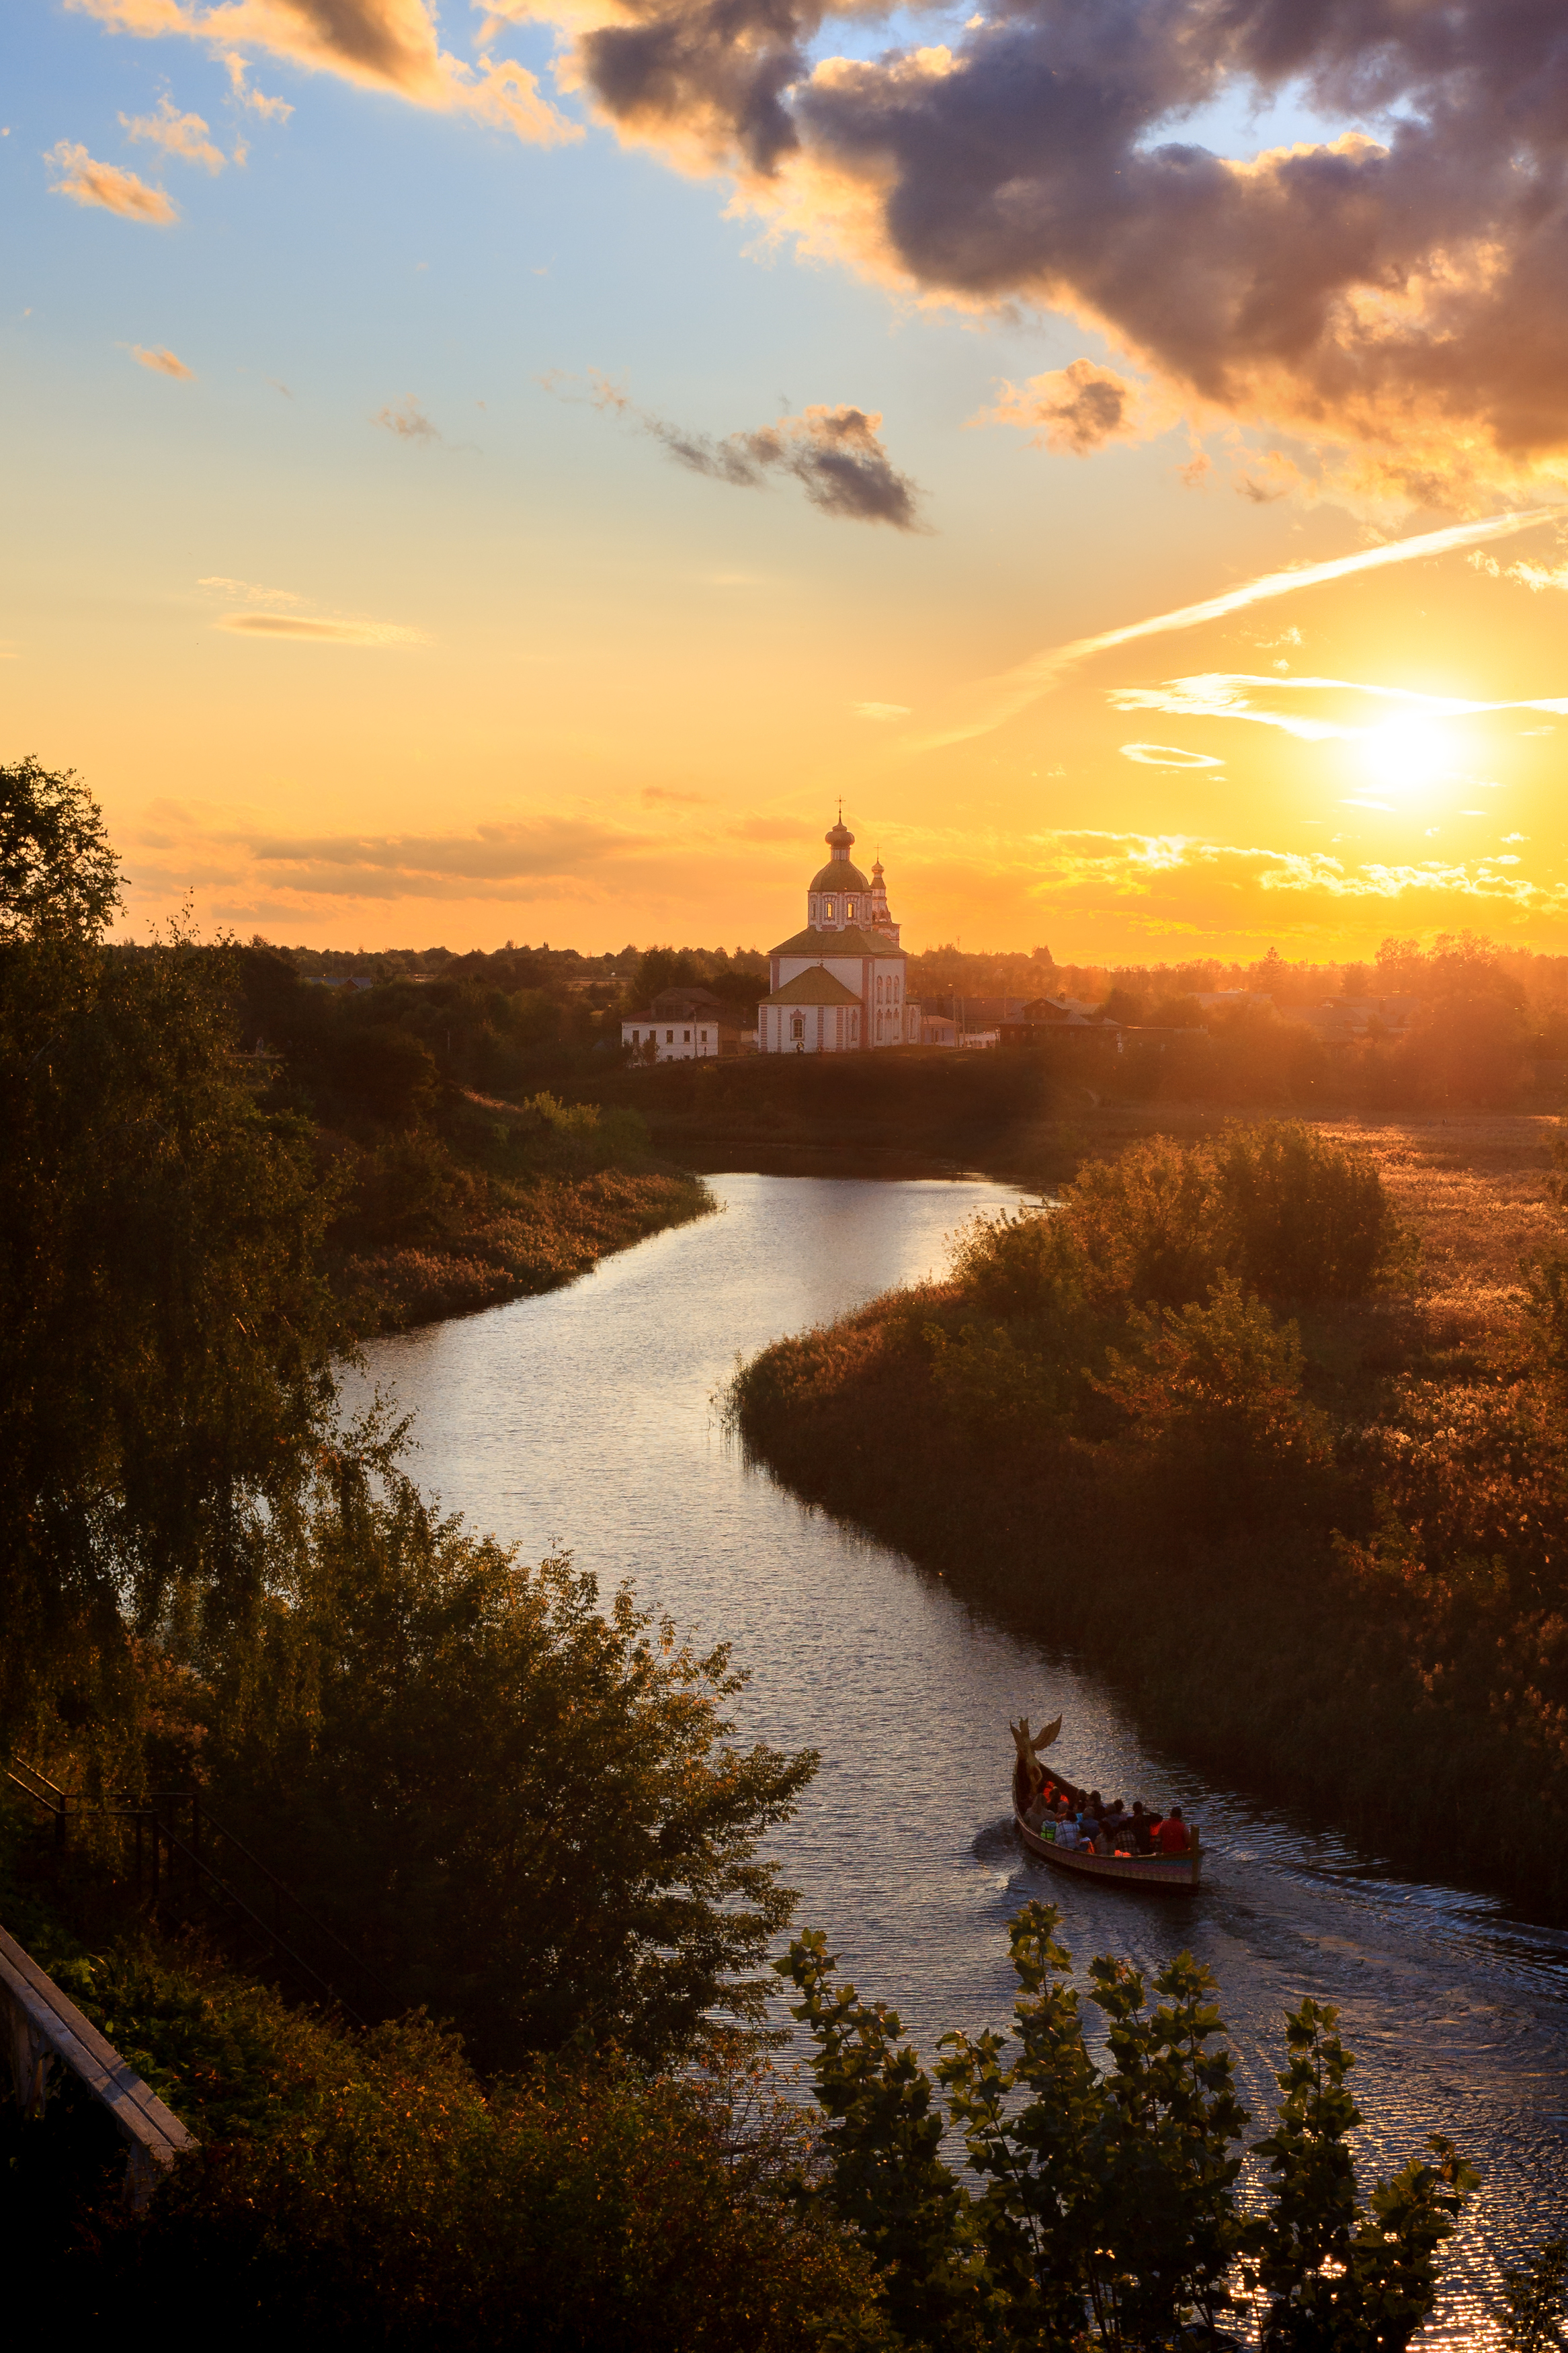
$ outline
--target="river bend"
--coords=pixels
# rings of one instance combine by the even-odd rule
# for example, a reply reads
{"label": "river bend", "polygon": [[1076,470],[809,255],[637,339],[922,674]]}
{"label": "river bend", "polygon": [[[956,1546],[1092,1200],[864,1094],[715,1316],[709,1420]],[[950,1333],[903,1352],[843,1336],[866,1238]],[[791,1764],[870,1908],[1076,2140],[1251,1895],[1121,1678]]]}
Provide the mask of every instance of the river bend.
{"label": "river bend", "polygon": [[[749,1467],[719,1426],[711,1402],[740,1356],[942,1267],[952,1229],[1017,1197],[984,1180],[905,1182],[732,1175],[711,1178],[722,1214],[651,1239],[566,1289],[370,1345],[368,1376],[416,1418],[415,1475],[475,1523],[537,1556],[560,1544],[608,1588],[623,1577],[699,1641],[729,1639],[753,1677],[740,1711],[745,1735],[821,1750],[822,1770],[780,1847],[805,1924],[820,1926],[863,1991],[891,1999],[927,2056],[946,2026],[1005,2025],[1013,1992],[1005,1924],[1029,1895],[1057,1900],[1075,1957],[1113,1949],[1153,1968],[1184,1943],[1215,1969],[1247,2105],[1266,2116],[1282,2011],[1308,1993],[1341,2006],[1372,2165],[1392,2169],[1434,2128],[1450,2133],[1486,2176],[1430,2343],[1487,2345],[1500,2257],[1563,2228],[1568,2177],[1568,1934],[1538,1927],[1490,1897],[1401,1875],[1339,1834],[1213,1782],[1142,1734],[1124,1704],[1092,1671],[989,1621],[900,1555],[855,1538]],[[1195,1903],[1158,1905],[1064,1880],[1022,1856],[1008,1822],[1009,1715],[1044,1721],[1061,1709],[1065,1766],[1105,1794],[1185,1804],[1205,1830],[1206,1884]]]}

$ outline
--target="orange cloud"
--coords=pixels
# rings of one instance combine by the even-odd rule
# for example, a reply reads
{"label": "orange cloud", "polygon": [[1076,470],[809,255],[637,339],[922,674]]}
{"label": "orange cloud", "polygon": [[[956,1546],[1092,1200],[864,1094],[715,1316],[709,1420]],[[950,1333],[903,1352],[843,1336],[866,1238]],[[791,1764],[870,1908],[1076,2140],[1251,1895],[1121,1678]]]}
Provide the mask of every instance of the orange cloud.
{"label": "orange cloud", "polygon": [[122,216],[163,226],[172,225],[179,219],[178,208],[163,190],[147,185],[132,173],[92,158],[85,146],[61,140],[44,159],[61,174],[50,190],[86,206],[101,207]]}
{"label": "orange cloud", "polygon": [[411,646],[428,642],[425,632],[400,625],[363,620],[321,617],[280,612],[249,611],[223,615],[213,626],[228,633],[258,638],[302,639],[316,642],[381,648]]}
{"label": "orange cloud", "polygon": [[1470,927],[1544,944],[1568,938],[1568,884],[1522,877],[1506,858],[1358,863],[1326,853],[1305,853],[1184,837],[1056,831],[996,844],[996,864],[965,861],[963,845],[910,840],[900,851],[900,899],[910,907],[925,903],[927,871],[934,880],[933,904],[986,904],[996,927],[1020,934],[1049,915],[1053,939],[1070,929],[1079,952],[1100,958],[1131,953],[1184,953],[1200,942],[1217,954],[1294,942],[1299,951],[1344,952],[1388,932]]}
{"label": "orange cloud", "polygon": [[215,174],[223,170],[226,158],[209,138],[207,122],[196,113],[179,113],[169,96],[163,96],[154,115],[133,118],[119,117],[130,140],[155,144],[167,153],[201,164]]}
{"label": "orange cloud", "polygon": [[[534,143],[552,144],[581,138],[583,131],[544,100],[534,76],[514,61],[481,55],[472,66],[440,49],[433,12],[420,0],[67,0],[111,29],[147,38],[177,35],[218,47],[231,57],[257,47],[307,69],[329,71],[360,85],[394,92],[412,103],[447,112],[466,112]],[[262,100],[257,111],[274,112],[281,101]]]}
{"label": "orange cloud", "polygon": [[1063,369],[1031,377],[1021,389],[1005,379],[996,403],[974,422],[1009,424],[1028,428],[1034,447],[1046,447],[1054,453],[1086,457],[1115,439],[1137,439],[1143,408],[1137,388],[1125,378],[1082,357]]}
{"label": "orange cloud", "polygon": [[132,357],[141,365],[152,371],[180,380],[194,380],[195,372],[166,347],[153,348],[132,345],[127,347]]}
{"label": "orange cloud", "polygon": [[426,414],[418,398],[409,394],[394,404],[388,404],[371,421],[398,438],[421,443],[438,441],[442,438],[438,430]]}

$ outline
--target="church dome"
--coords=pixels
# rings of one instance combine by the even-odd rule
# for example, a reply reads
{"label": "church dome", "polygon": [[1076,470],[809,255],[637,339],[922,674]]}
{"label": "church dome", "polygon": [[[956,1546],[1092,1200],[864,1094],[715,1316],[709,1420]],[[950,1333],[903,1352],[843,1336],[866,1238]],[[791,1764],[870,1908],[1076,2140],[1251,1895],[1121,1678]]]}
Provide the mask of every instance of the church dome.
{"label": "church dome", "polygon": [[821,869],[807,886],[810,892],[869,892],[870,886],[863,873],[846,857],[835,857],[830,863]]}
{"label": "church dome", "polygon": [[829,892],[868,892],[870,886],[863,873],[849,860],[848,854],[856,837],[843,823],[841,814],[838,820],[824,836],[832,854],[830,862],[817,872],[806,888],[813,893]]}

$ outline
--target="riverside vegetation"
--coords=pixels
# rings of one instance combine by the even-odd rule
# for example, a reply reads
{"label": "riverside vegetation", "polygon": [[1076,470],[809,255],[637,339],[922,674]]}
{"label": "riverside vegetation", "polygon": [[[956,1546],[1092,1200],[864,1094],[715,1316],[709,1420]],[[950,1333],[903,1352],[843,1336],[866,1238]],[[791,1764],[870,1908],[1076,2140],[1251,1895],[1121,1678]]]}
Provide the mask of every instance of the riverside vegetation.
{"label": "riverside vegetation", "polygon": [[[946,1282],[889,1295],[836,1326],[775,1345],[739,1377],[733,1407],[746,1439],[790,1484],[943,1569],[963,1589],[1075,1643],[1136,1690],[1141,1713],[1218,1770],[1256,1778],[1358,1824],[1396,1854],[1500,1879],[1540,1913],[1568,1913],[1568,1262],[1559,1208],[1545,1200],[1532,1271],[1467,1320],[1429,1284],[1372,1151],[1301,1123],[1270,1122],[1184,1143],[1155,1135],[1079,1170],[1058,1202],[968,1229]],[[844,1431],[919,1428],[921,1446],[894,1460]],[[1558,1132],[1550,1192],[1561,1202],[1568,1147]]]}
{"label": "riverside vegetation", "polygon": [[[403,1472],[398,1429],[342,1421],[332,1374],[345,1318],[323,1257],[333,1209],[308,1120],[258,1085],[238,1048],[228,965],[177,939],[132,957],[102,945],[117,881],[95,809],[79,786],[27,765],[0,775],[0,1738],[82,1795],[77,1841],[62,1852],[11,1795],[0,1808],[2,1916],[192,2127],[199,2141],[139,2215],[124,2207],[105,2116],[68,2083],[40,2117],[0,2116],[0,2229],[14,2271],[47,2269],[55,2318],[103,2325],[134,2306],[246,2347],[289,2330],[354,2348],[795,2348],[1175,2347],[1226,2331],[1268,2346],[1402,2347],[1432,2306],[1438,2258],[1472,2179],[1447,2144],[1361,2197],[1346,2138],[1355,2122],[1331,2018],[1304,2011],[1289,2024],[1278,2126],[1247,2155],[1208,1979],[1184,1960],[1146,1989],[1112,1958],[1092,1965],[1090,1996],[1110,2021],[1110,2065],[1090,2063],[1047,1914],[1020,1915],[1018,2044],[952,2042],[937,2071],[980,2187],[946,2166],[935,2093],[890,2013],[836,1987],[821,1938],[803,1936],[782,1963],[816,2049],[817,2133],[770,2075],[764,1967],[794,1905],[761,1841],[787,1821],[816,1761],[734,1738],[738,1670],[554,1559],[531,1565],[435,1511]],[[139,1894],[103,1799],[197,1788],[376,1970],[384,2013],[363,2031],[237,1968],[223,1925],[170,1887]],[[1551,2249],[1516,2283],[1514,2341],[1549,2344],[1562,2309],[1562,2265]]]}

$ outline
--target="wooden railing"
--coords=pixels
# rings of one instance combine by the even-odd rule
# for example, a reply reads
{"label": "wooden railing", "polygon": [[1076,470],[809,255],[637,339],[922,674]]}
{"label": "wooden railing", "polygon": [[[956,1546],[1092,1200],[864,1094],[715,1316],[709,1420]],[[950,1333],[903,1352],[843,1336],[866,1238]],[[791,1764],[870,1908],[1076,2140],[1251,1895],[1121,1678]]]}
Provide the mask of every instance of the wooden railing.
{"label": "wooden railing", "polygon": [[16,2100],[26,2115],[37,2115],[46,2103],[51,2069],[58,2064],[68,2069],[108,2111],[127,2146],[126,2194],[138,2209],[144,2205],[157,2180],[181,2153],[197,2146],[184,2125],[16,1940],[0,1928],[0,2003]]}

